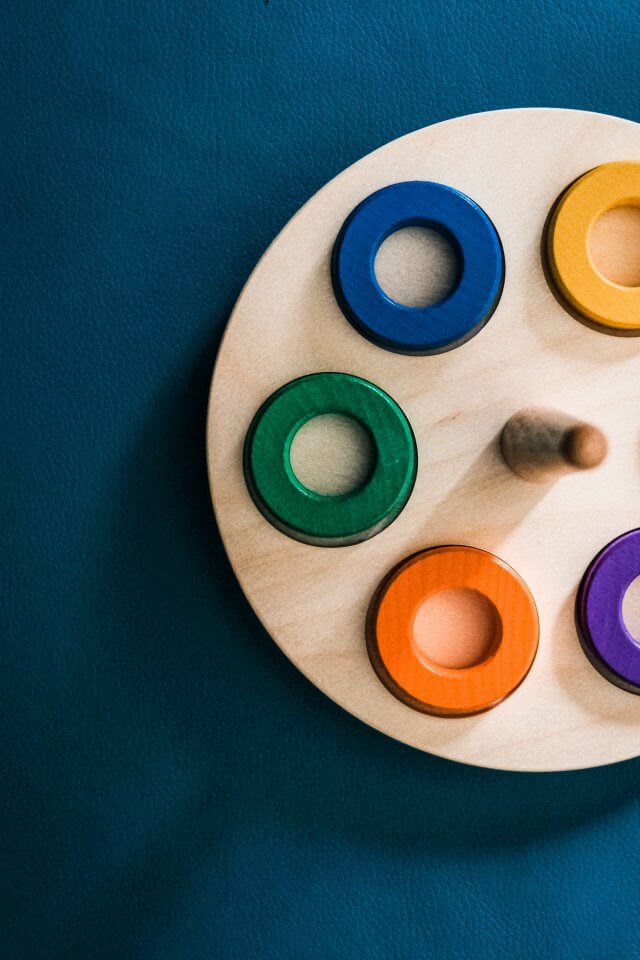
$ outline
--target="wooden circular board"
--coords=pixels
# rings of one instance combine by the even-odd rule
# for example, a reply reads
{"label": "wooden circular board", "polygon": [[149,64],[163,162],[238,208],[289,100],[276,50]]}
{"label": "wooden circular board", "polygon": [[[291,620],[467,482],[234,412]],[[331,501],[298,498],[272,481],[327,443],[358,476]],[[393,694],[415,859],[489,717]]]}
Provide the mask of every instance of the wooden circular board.
{"label": "wooden circular board", "polygon": [[[389,143],[353,165],[320,190],[286,225],[255,268],[233,311],[217,358],[212,385],[207,433],[209,473],[215,513],[230,560],[249,601],[270,634],[293,663],[335,702],[376,729],[425,751],[462,762],[510,770],[549,771],[595,766],[640,755],[640,697],[616,688],[596,672],[583,653],[574,626],[575,591],[590,560],[614,537],[640,524],[640,339],[615,338],[586,327],[566,312],[549,289],[540,260],[544,224],[556,199],[573,180],[598,164],[616,160],[640,160],[640,125],[614,117],[570,110],[518,109],[466,116],[431,126]],[[371,380],[390,394],[407,414],[417,438],[419,462],[416,486],[405,510],[391,526],[363,544],[336,548],[313,547],[288,538],[269,524],[254,506],[242,476],[242,447],[252,416],[268,395],[288,380],[317,371],[342,371]],[[507,265],[503,297],[487,326],[467,344],[439,356],[411,357],[390,353],[365,340],[347,323],[334,298],[330,277],[330,254],[344,217],[368,194],[392,182],[415,179],[442,181],[468,194],[488,213],[501,236]],[[364,628],[368,603],[381,578],[404,557],[425,547],[458,543],[490,550],[511,565],[530,586],[540,613],[540,649],[528,678],[508,700],[482,716],[450,719],[427,716],[401,703],[380,683],[367,657]],[[600,427],[610,439],[610,455],[601,467],[547,484],[530,483],[511,474],[500,459],[496,438],[511,414],[529,405],[555,407]]]}

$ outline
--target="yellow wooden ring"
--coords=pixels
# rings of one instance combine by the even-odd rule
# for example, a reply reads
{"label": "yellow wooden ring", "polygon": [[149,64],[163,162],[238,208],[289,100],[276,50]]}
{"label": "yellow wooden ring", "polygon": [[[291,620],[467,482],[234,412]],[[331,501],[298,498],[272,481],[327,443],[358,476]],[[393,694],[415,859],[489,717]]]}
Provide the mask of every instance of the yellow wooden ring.
{"label": "yellow wooden ring", "polygon": [[549,266],[554,281],[565,300],[584,318],[619,333],[640,335],[640,287],[627,287],[609,281],[599,273],[591,258],[589,250],[589,233],[596,220],[605,212],[618,206],[640,206],[640,162],[612,162],[597,167],[581,177],[567,189],[558,202],[549,227],[547,246]]}

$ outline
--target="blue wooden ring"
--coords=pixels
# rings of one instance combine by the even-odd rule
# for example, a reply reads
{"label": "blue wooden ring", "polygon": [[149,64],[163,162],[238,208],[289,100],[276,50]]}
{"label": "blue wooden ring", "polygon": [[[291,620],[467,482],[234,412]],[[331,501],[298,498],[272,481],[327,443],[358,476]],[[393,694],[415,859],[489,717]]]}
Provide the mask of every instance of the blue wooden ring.
{"label": "blue wooden ring", "polygon": [[[344,223],[334,245],[331,270],[335,296],[346,318],[362,335],[383,348],[400,353],[419,355],[437,354],[452,349],[474,336],[488,321],[500,298],[504,281],[504,257],[499,235],[486,213],[469,197],[449,186],[427,181],[408,181],[390,185],[370,195],[355,208]],[[424,226],[440,232],[454,247],[458,263],[458,278],[453,290],[440,302],[424,307],[412,307],[400,304],[387,296],[377,282],[374,268],[376,253],[385,239],[394,232],[407,226]]]}

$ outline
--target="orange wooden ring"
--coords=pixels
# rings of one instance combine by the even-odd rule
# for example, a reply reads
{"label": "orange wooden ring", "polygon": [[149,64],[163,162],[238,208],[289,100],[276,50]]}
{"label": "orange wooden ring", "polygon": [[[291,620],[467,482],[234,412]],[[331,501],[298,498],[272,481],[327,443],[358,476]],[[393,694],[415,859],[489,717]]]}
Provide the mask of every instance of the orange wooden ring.
{"label": "orange wooden ring", "polygon": [[[466,546],[442,546],[423,551],[404,560],[385,577],[374,595],[367,618],[367,647],[372,664],[381,680],[394,695],[416,710],[441,716],[467,716],[482,712],[496,706],[517,688],[530,670],[538,648],[539,624],[535,603],[529,589],[516,572],[503,561],[489,552]],[[495,608],[495,637],[488,655],[473,666],[458,668],[444,667],[424,656],[415,641],[414,628],[417,613],[426,600],[442,590],[463,589],[477,592]]]}

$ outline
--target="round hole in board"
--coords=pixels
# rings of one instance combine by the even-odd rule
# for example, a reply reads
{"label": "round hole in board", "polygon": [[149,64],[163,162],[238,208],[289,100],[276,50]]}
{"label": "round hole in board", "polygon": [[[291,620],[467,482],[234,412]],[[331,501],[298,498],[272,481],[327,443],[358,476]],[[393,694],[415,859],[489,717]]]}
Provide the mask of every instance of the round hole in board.
{"label": "round hole in board", "polygon": [[488,658],[497,648],[501,640],[502,630],[500,617],[492,601],[479,591],[468,588],[447,588],[430,595],[418,608],[413,623],[413,644],[418,657],[427,663],[449,669],[461,669],[475,666]]}
{"label": "round hole in board", "polygon": [[640,287],[640,206],[622,205],[611,208],[600,215],[591,227],[588,240],[590,257],[597,270],[606,280],[622,286],[633,287]]}
{"label": "round hole in board", "polygon": [[623,597],[622,604],[622,618],[627,630],[634,640],[640,643],[640,576],[637,576],[629,585]]}
{"label": "round hole in board", "polygon": [[374,445],[367,429],[355,419],[341,414],[322,414],[307,421],[296,433],[291,444],[290,453],[291,468],[300,483],[313,492],[328,496],[341,496],[361,488],[370,477],[375,460]]}
{"label": "round hole in board", "polygon": [[419,226],[408,226],[395,231],[384,240],[377,251],[374,264],[376,280],[386,295],[399,304],[411,307],[426,307],[442,301],[456,285],[459,273],[459,264],[455,249],[446,237],[436,230]]}

